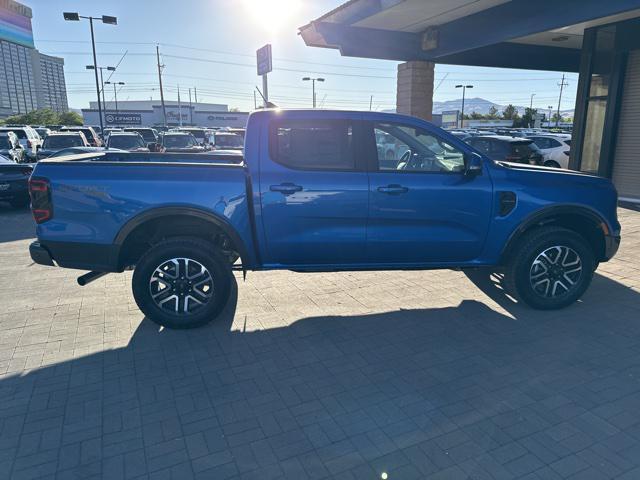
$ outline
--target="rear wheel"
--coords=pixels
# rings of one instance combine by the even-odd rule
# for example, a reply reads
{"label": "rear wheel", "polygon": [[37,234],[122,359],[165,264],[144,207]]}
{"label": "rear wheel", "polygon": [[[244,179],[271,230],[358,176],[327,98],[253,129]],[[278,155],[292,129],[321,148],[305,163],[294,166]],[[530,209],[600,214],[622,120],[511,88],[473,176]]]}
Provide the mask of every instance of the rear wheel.
{"label": "rear wheel", "polygon": [[565,307],[579,299],[590,285],[596,263],[593,250],[582,236],[570,230],[559,227],[542,227],[527,234],[520,242],[507,266],[505,273],[505,285],[510,293],[534,308],[551,310]]}
{"label": "rear wheel", "polygon": [[214,245],[199,239],[185,238],[176,238],[159,243],[146,252],[136,264],[132,284],[134,297],[141,311],[150,319],[160,325],[170,328],[181,329],[198,327],[215,319],[225,307],[230,294],[232,275],[228,260],[216,250]]}

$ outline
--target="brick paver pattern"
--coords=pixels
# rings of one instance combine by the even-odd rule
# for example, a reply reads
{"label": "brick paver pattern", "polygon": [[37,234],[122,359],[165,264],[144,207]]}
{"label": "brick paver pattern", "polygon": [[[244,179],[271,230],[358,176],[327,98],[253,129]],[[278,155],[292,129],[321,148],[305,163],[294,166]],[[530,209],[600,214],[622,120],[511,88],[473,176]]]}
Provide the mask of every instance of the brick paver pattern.
{"label": "brick paver pattern", "polygon": [[26,250],[35,230],[28,212],[0,208],[0,478],[142,479],[309,478],[380,479],[385,472],[389,480],[424,479],[640,479],[640,213],[620,208],[624,242],[616,259],[599,267],[593,283],[581,302],[559,312],[538,312],[514,303],[482,275],[450,271],[301,274],[286,272],[249,273],[246,283],[237,275],[237,296],[217,323],[192,331],[162,330],[139,313],[130,292],[131,273],[109,275],[83,288],[74,282],[81,272],[33,265]]}

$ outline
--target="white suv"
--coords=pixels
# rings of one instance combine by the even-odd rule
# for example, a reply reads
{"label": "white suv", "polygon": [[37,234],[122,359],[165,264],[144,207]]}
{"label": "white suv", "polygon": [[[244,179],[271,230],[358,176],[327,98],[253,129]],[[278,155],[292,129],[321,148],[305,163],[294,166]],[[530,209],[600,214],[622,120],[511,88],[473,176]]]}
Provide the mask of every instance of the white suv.
{"label": "white suv", "polygon": [[532,139],[543,155],[544,159],[544,165],[550,167],[561,168],[568,169],[569,157],[571,142],[571,135],[561,134],[541,134],[537,135],[530,135],[526,137]]}
{"label": "white suv", "polygon": [[37,158],[37,152],[42,146],[43,141],[35,129],[29,126],[21,125],[23,126],[5,126],[0,128],[0,132],[14,132],[25,151],[26,158],[35,162]]}

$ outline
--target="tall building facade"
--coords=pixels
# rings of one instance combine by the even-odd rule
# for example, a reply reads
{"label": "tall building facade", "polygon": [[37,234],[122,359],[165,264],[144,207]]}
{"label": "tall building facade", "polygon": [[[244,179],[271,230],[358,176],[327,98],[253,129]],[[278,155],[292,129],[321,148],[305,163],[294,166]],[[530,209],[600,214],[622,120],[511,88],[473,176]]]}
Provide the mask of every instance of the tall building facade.
{"label": "tall building facade", "polygon": [[31,25],[32,9],[13,0],[0,0],[0,117],[25,113],[40,108],[50,108],[56,111],[64,111],[68,109],[63,59],[42,54],[35,48]]}

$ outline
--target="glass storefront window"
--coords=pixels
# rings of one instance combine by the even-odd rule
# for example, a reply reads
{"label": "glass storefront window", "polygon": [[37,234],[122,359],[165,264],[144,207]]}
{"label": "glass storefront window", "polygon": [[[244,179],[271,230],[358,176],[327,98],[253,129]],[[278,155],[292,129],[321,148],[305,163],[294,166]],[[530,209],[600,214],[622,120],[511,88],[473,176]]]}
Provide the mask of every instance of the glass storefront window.
{"label": "glass storefront window", "polygon": [[594,99],[589,101],[587,109],[585,130],[582,151],[581,171],[597,174],[599,165],[600,156],[606,110],[607,99]]}

